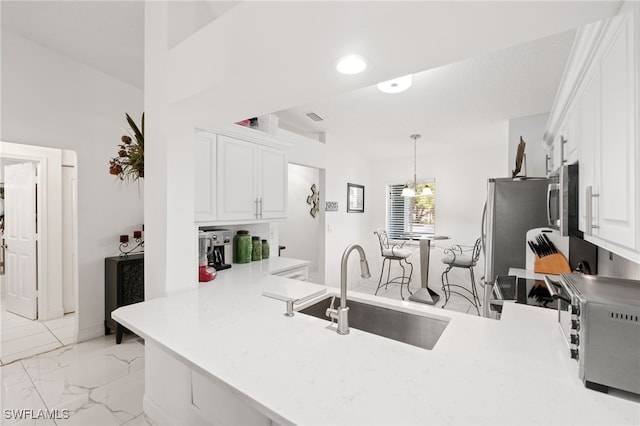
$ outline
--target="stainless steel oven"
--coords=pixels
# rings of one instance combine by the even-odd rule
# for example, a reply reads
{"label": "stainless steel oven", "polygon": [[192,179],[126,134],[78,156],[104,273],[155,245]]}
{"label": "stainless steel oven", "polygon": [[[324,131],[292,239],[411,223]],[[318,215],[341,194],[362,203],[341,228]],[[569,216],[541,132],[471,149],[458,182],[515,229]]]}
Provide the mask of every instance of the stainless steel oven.
{"label": "stainless steel oven", "polygon": [[578,177],[578,163],[568,165],[564,165],[550,175],[547,193],[547,212],[548,226],[554,229],[559,230],[562,236],[566,236],[573,235],[581,237],[578,230],[578,198],[579,194]]}
{"label": "stainless steel oven", "polygon": [[640,281],[602,276],[573,273],[560,275],[557,282],[545,276],[545,282],[550,293],[558,299],[558,318],[561,330],[569,347],[569,356],[578,363],[578,374],[586,387],[606,392],[610,387],[640,394]]}

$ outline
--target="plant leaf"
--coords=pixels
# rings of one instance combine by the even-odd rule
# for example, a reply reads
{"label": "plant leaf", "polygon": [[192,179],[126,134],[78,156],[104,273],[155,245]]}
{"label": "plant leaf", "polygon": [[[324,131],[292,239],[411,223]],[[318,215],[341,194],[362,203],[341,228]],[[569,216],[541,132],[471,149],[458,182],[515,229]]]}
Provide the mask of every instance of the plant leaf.
{"label": "plant leaf", "polygon": [[126,113],[126,117],[128,122],[130,126],[133,131],[137,141],[140,145],[140,143],[144,144],[144,138],[143,134],[139,129],[133,120],[129,115],[130,114]]}

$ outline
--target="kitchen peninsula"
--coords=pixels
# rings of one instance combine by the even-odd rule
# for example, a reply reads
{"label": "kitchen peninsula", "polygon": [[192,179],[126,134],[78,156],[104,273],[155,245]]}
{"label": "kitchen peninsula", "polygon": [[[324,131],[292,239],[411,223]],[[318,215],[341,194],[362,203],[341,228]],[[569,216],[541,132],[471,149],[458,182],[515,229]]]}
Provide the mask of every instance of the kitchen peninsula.
{"label": "kitchen peninsula", "polygon": [[[448,325],[433,350],[426,350],[351,328],[350,334],[343,336],[336,334],[335,324],[297,312],[293,317],[285,317],[285,302],[261,295],[266,285],[298,285],[298,281],[271,275],[304,262],[282,257],[223,270],[214,281],[174,295],[120,308],[113,313],[113,318],[145,338],[145,413],[157,424],[602,424],[640,424],[640,406],[638,396],[618,393],[604,394],[585,388],[577,375],[577,364],[565,354],[568,350],[558,329],[555,311],[506,303],[500,321],[352,292],[348,295],[355,300],[448,321]],[[338,288],[328,287],[328,293],[338,293]]]}

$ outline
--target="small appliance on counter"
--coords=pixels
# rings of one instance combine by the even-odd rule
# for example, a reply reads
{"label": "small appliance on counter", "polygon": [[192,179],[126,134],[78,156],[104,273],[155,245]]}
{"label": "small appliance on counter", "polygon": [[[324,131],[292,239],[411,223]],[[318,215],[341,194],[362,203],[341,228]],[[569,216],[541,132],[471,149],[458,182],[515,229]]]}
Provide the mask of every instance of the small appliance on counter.
{"label": "small appliance on counter", "polygon": [[199,231],[199,268],[198,272],[199,282],[207,282],[215,279],[217,273],[215,269],[209,266],[208,257],[213,251],[213,244],[212,233],[209,232]]}
{"label": "small appliance on counter", "polygon": [[560,275],[557,282],[545,276],[545,283],[552,296],[558,299],[558,317],[562,333],[569,347],[568,355],[578,363],[578,376],[587,388],[608,392],[609,387],[640,394],[640,281],[612,277],[572,273]]}
{"label": "small appliance on counter", "polygon": [[208,256],[208,265],[214,267],[216,271],[219,271],[231,268],[231,263],[225,263],[231,260],[232,256],[231,231],[228,229],[223,229],[212,227],[203,227],[199,229],[210,234],[212,241],[212,249]]}

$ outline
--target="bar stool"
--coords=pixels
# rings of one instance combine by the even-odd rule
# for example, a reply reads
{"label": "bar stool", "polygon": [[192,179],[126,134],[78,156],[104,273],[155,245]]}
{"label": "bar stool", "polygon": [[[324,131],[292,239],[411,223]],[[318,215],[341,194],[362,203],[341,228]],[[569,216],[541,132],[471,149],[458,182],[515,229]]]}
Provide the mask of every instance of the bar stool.
{"label": "bar stool", "polygon": [[[400,284],[400,292],[402,300],[404,300],[403,287],[405,284],[410,295],[412,293],[409,286],[413,271],[413,265],[406,260],[412,253],[410,250],[403,248],[405,241],[401,244],[396,244],[390,245],[388,238],[387,231],[379,229],[373,233],[378,237],[383,261],[379,282],[375,295],[376,295],[381,287],[388,288],[388,284]],[[402,271],[402,275],[390,279],[391,264],[394,260],[398,261]],[[382,281],[386,264],[387,268],[387,278],[385,282]],[[410,271],[407,276],[405,266],[410,266]]]}
{"label": "bar stool", "polygon": [[[476,308],[478,315],[480,315],[479,308],[481,305],[476,286],[473,268],[476,266],[479,257],[481,246],[481,240],[479,237],[473,246],[454,245],[449,249],[444,249],[445,257],[441,258],[444,264],[448,265],[441,277],[442,287],[445,297],[445,302],[442,308],[444,308],[448,302],[452,293],[458,294],[466,299]],[[461,285],[454,284],[450,284],[448,276],[449,271],[454,267],[459,268],[465,268],[469,270],[471,283],[471,290]],[[451,288],[452,286],[465,291],[463,292],[452,290]],[[471,299],[467,296],[470,295]]]}

